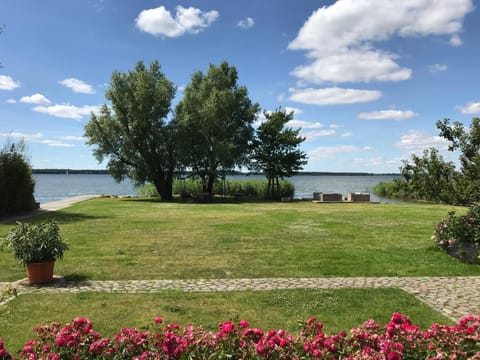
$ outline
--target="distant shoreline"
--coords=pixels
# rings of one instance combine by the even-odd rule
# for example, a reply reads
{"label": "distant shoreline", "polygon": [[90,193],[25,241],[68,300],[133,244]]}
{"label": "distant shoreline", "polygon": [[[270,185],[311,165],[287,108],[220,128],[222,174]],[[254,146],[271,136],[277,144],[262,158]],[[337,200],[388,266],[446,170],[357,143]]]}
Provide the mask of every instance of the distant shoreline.
{"label": "distant shoreline", "polygon": [[[109,174],[109,170],[95,169],[32,169],[32,174],[79,174],[100,175]],[[379,173],[357,172],[319,172],[305,171],[303,172],[299,172],[294,176],[387,176],[400,176],[400,173]],[[252,175],[264,175],[259,173],[232,172],[227,175],[241,175],[245,176]]]}

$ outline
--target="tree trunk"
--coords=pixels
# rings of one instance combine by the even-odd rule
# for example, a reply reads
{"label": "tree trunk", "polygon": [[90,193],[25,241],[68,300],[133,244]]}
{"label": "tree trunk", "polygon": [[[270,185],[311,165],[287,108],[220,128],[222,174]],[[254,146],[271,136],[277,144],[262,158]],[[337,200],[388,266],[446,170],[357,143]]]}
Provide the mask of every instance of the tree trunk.
{"label": "tree trunk", "polygon": [[214,174],[209,174],[208,179],[207,187],[207,191],[209,194],[210,200],[214,199],[213,198],[213,187],[216,177]]}
{"label": "tree trunk", "polygon": [[162,201],[171,201],[173,198],[172,192],[173,188],[173,177],[169,176],[167,176],[167,180],[163,179],[157,179],[154,181],[154,185]]}
{"label": "tree trunk", "polygon": [[272,185],[273,179],[269,177],[268,179],[267,188],[267,198],[268,198],[272,197],[272,193],[273,193],[272,189]]}

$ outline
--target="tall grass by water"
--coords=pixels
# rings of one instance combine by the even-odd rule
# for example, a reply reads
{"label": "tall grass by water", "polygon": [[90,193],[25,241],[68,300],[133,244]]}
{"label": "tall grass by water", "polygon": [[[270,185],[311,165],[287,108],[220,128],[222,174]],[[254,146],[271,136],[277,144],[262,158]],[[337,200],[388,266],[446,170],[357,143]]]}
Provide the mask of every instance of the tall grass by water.
{"label": "tall grass by water", "polygon": [[[226,179],[214,182],[213,195],[220,196],[227,196],[231,197],[237,194],[241,194],[251,199],[262,200],[266,199],[270,197],[267,193],[267,180],[262,180],[258,179],[252,180],[239,180]],[[192,198],[203,192],[201,180],[197,179],[175,179],[173,185],[173,193],[183,198]],[[295,189],[292,183],[286,180],[280,180],[280,190],[275,192],[274,197],[278,199],[285,197],[294,197]],[[152,184],[142,185],[137,189],[139,193],[144,196],[158,196],[158,193]]]}

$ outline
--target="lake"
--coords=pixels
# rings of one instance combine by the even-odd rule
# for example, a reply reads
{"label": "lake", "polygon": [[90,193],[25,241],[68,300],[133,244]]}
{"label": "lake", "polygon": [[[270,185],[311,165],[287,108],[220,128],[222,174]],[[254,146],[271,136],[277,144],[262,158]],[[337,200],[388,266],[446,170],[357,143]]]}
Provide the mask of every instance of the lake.
{"label": "lake", "polygon": [[[137,195],[135,188],[130,181],[125,181],[121,183],[116,183],[110,175],[102,174],[33,174],[36,181],[35,192],[35,198],[37,202],[43,203],[60,200],[66,198],[81,195],[90,194],[113,195]],[[350,192],[371,192],[373,186],[382,181],[390,181],[397,176],[391,175],[299,175],[287,179],[295,185],[295,198],[313,198],[313,192],[322,192],[327,193],[332,192],[341,193],[345,196]],[[235,179],[264,179],[264,176],[254,175],[249,176],[243,175],[229,177]],[[379,198],[371,193],[371,201],[392,202],[398,202],[393,200]]]}

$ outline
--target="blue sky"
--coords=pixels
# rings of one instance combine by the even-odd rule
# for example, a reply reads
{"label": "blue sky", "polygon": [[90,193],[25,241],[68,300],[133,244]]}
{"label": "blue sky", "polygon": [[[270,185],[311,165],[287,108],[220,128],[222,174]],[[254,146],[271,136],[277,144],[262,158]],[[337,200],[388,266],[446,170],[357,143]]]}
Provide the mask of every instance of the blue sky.
{"label": "blue sky", "polygon": [[0,42],[0,145],[11,139],[23,138],[27,144],[32,166],[38,168],[100,169],[107,165],[97,163],[81,135],[90,115],[105,101],[104,94],[114,70],[129,71],[140,59],[147,64],[154,60],[159,61],[166,76],[178,86],[176,101],[182,98],[182,87],[188,83],[192,73],[226,60],[239,71],[239,84],[248,87],[250,98],[268,112],[280,107],[295,111],[295,120],[289,125],[301,128],[306,139],[301,148],[310,156],[305,171],[338,171],[397,172],[403,160],[432,146],[439,148],[447,159],[453,160],[435,127],[436,121],[447,117],[467,124],[480,113],[480,93],[478,89],[480,48],[480,14],[472,0],[352,0],[326,1],[301,0],[187,1],[178,2],[168,1],[87,0],[81,1],[47,0],[2,0],[0,23],[4,25]]}

